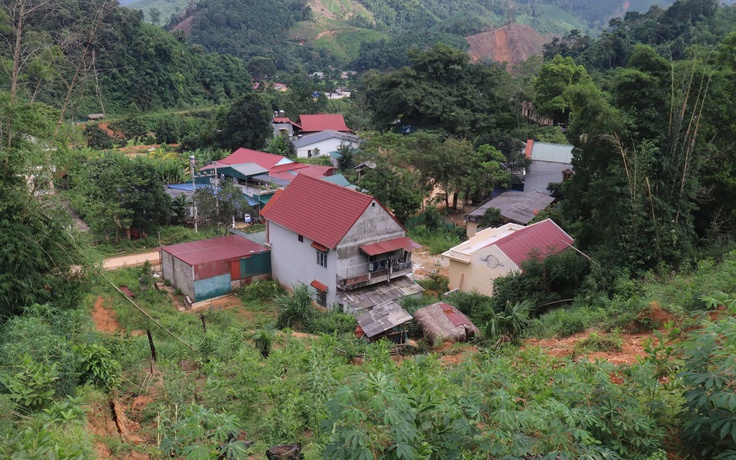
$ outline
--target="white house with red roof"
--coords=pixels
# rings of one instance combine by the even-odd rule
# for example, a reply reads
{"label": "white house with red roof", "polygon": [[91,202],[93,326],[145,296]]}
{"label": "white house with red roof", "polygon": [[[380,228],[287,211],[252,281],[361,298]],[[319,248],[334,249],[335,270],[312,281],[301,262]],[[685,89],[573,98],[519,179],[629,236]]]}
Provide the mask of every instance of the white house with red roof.
{"label": "white house with red roof", "polygon": [[523,262],[532,258],[544,258],[564,250],[571,246],[574,240],[551,219],[547,219],[527,226],[510,223],[500,227],[481,230],[468,240],[442,254],[449,259],[449,288],[466,292],[475,291],[488,296],[493,295],[493,285],[495,279],[515,271],[520,271]]}
{"label": "white house with red roof", "polygon": [[384,206],[371,196],[299,173],[288,187],[281,192],[261,211],[267,226],[267,239],[272,251],[272,274],[283,286],[290,288],[301,283],[310,286],[315,299],[319,304],[331,308],[338,306],[344,311],[356,314],[369,310],[376,305],[421,293],[423,289],[409,277],[412,273],[411,252],[421,246],[406,236],[406,230]]}
{"label": "white house with red roof", "polygon": [[309,114],[307,115],[300,115],[297,125],[299,126],[298,133],[304,135],[329,130],[348,133],[352,131],[346,125],[343,114]]}
{"label": "white house with red roof", "polygon": [[346,145],[357,149],[360,145],[360,139],[355,135],[350,133],[340,132],[333,130],[327,130],[316,133],[305,135],[293,141],[297,154],[297,158],[308,158],[322,156],[327,156],[336,151],[342,146]]}

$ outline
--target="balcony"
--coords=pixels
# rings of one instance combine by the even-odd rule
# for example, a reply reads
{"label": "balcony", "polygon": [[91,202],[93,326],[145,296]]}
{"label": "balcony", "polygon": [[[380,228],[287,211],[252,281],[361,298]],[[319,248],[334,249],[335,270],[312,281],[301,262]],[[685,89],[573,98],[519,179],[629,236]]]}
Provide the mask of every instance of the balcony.
{"label": "balcony", "polygon": [[412,273],[412,265],[411,260],[399,261],[390,261],[384,258],[384,260],[369,262],[350,267],[341,274],[337,274],[337,287],[342,290],[350,290],[394,279]]}

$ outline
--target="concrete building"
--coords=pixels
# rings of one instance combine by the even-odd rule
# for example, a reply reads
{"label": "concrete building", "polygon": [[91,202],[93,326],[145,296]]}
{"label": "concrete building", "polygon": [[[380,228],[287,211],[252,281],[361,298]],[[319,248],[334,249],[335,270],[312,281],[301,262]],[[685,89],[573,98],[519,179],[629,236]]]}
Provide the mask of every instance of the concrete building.
{"label": "concrete building", "polygon": [[300,283],[310,286],[316,303],[332,308],[336,306],[356,315],[388,301],[395,301],[405,296],[419,294],[423,289],[409,278],[412,273],[411,252],[421,246],[406,236],[406,230],[378,201],[368,195],[305,175],[299,174],[283,192],[273,198],[261,212],[267,223],[267,237],[272,249],[273,277],[288,289]]}
{"label": "concrete building", "polygon": [[161,247],[162,276],[169,281],[193,302],[197,302],[226,294],[255,279],[264,279],[271,274],[270,250],[264,246],[238,235],[227,236]]}
{"label": "concrete building", "polygon": [[356,149],[360,144],[360,139],[356,136],[350,133],[345,133],[332,130],[327,130],[316,133],[305,135],[293,141],[293,144],[297,152],[297,158],[308,158],[320,156],[327,156],[336,151],[343,145],[348,145]]}
{"label": "concrete building", "polygon": [[490,228],[480,231],[468,240],[443,253],[449,260],[449,288],[469,292],[475,290],[484,295],[493,296],[493,285],[495,279],[521,269],[521,263],[532,258],[544,258],[566,249],[573,244],[573,239],[550,219],[525,227],[521,225],[510,223],[497,228]]}
{"label": "concrete building", "polygon": [[527,142],[524,153],[531,162],[524,175],[523,181],[524,183],[523,192],[541,192],[549,195],[551,193],[547,189],[550,183],[559,183],[568,179],[572,174],[572,145],[537,142],[530,139]]}

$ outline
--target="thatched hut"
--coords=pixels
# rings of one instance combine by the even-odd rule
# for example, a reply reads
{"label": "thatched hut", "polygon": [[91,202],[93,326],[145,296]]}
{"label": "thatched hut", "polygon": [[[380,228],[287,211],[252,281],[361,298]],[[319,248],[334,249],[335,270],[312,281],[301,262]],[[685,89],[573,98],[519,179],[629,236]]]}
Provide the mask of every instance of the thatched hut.
{"label": "thatched hut", "polygon": [[480,330],[462,313],[453,306],[439,302],[417,310],[414,314],[415,319],[426,337],[433,343],[440,341],[463,342],[476,335],[480,334]]}

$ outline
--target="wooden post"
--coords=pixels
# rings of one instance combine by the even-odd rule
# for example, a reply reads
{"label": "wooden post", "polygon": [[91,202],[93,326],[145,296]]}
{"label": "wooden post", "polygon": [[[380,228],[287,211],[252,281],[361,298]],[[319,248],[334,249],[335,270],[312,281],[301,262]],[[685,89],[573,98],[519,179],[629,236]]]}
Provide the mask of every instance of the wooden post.
{"label": "wooden post", "polygon": [[146,332],[147,335],[152,359],[155,363],[157,360],[157,356],[155,347],[149,327],[148,329],[147,327]]}
{"label": "wooden post", "polygon": [[205,318],[204,314],[201,314],[200,317],[202,324],[204,333],[206,334],[207,330],[206,329],[206,325]]}

